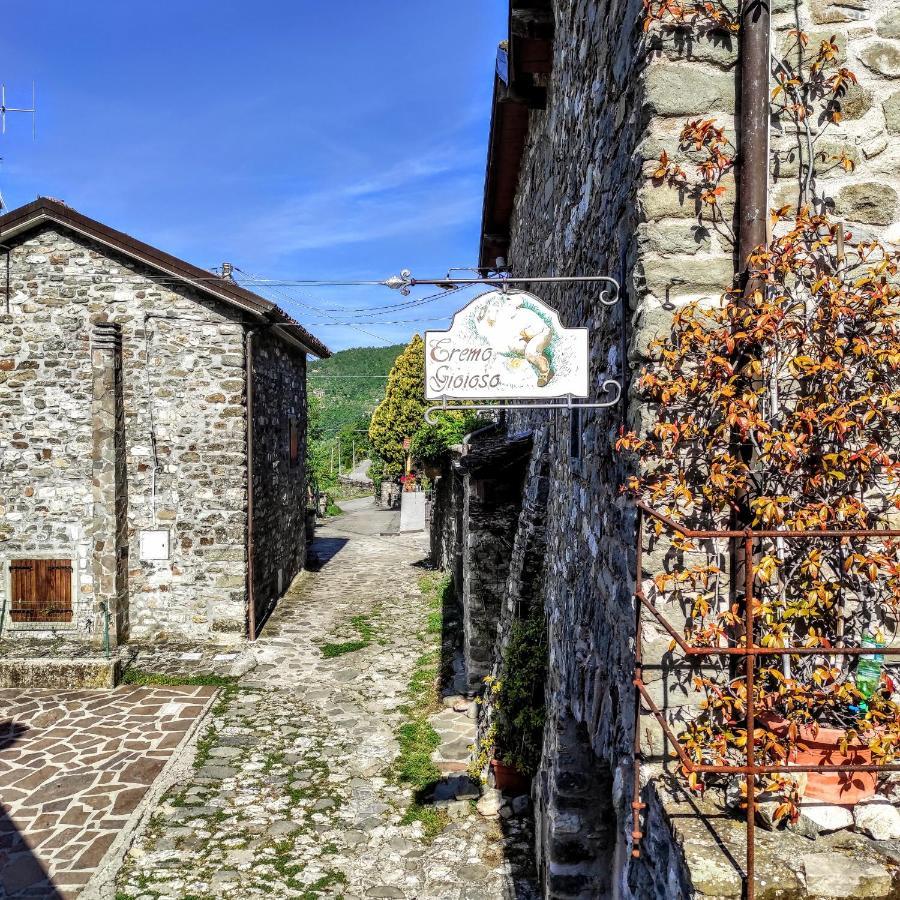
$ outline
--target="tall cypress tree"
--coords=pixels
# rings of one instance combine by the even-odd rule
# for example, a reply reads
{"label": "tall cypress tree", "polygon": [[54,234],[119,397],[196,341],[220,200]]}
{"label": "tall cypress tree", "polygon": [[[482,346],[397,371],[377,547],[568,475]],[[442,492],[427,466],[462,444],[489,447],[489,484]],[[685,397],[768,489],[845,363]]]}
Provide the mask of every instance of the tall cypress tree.
{"label": "tall cypress tree", "polygon": [[383,477],[394,478],[403,473],[407,452],[404,448],[404,440],[413,436],[422,424],[425,410],[424,357],[424,342],[417,333],[397,359],[389,375],[385,397],[373,414],[369,429],[369,434],[375,453],[383,462]]}

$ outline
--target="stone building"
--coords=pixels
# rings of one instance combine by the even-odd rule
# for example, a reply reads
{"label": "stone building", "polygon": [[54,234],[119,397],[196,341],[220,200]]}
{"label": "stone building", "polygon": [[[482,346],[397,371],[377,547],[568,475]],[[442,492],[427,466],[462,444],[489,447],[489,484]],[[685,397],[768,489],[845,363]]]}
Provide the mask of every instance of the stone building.
{"label": "stone building", "polygon": [[196,639],[228,643],[252,636],[305,562],[305,505],[306,356],[329,356],[327,348],[278,307],[226,277],[218,277],[96,222],[55,200],[43,198],[0,217],[0,294],[0,628],[2,639],[56,637],[111,644],[131,640]]}
{"label": "stone building", "polygon": [[[635,511],[620,489],[634,465],[614,450],[620,427],[640,429],[645,413],[633,389],[650,340],[668,329],[674,309],[692,299],[718,297],[740,268],[733,248],[716,229],[697,223],[695,203],[676,189],[651,183],[662,150],[675,151],[686,119],[715,117],[736,143],[738,39],[717,33],[660,35],[641,30],[642,0],[510,0],[510,34],[498,53],[479,264],[491,270],[502,257],[513,275],[612,275],[622,286],[619,309],[601,306],[596,285],[541,285],[537,293],[559,312],[565,327],[589,326],[593,394],[606,377],[624,382],[623,402],[615,409],[506,414],[494,429],[477,435],[438,482],[432,526],[434,557],[453,574],[466,628],[466,657],[471,691],[491,667],[497,672],[512,622],[539,603],[547,621],[549,654],[543,758],[533,786],[539,862],[546,896],[555,898],[741,896],[741,853],[694,821],[695,799],[672,794],[658,776],[666,755],[658,726],[647,714],[634,721]],[[773,46],[777,53],[798,25],[819,41],[833,35],[858,80],[842,99],[842,140],[855,167],[827,166],[817,177],[817,190],[854,232],[896,242],[900,235],[900,17],[891,0],[773,0]],[[866,896],[806,884],[798,860],[814,846],[784,834],[758,852],[758,879],[769,865],[769,882],[788,896]],[[797,201],[796,136],[777,122],[772,129],[770,207]],[[633,742],[637,727],[645,737],[644,840],[640,858],[631,857]],[[681,673],[654,664],[644,675],[656,700],[671,713],[693,701]],[[670,639],[645,624],[644,658],[662,661]],[[728,174],[721,203],[726,219],[736,219],[736,179]],[[874,846],[860,849],[894,889],[889,861]]]}

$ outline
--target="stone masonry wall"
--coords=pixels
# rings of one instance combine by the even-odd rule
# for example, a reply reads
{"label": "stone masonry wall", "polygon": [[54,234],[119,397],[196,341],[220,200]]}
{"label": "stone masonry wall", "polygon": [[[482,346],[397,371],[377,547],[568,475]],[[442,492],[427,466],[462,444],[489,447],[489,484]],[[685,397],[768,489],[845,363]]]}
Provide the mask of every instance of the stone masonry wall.
{"label": "stone masonry wall", "polygon": [[465,474],[463,479],[462,590],[463,647],[468,690],[478,694],[483,687],[483,680],[492,670],[498,622],[505,594],[513,543],[521,505],[522,471],[507,471],[492,478],[485,472]]}
{"label": "stone masonry wall", "polygon": [[457,468],[452,462],[448,462],[435,482],[432,515],[430,526],[430,542],[433,565],[452,574],[455,591],[458,595],[463,577],[461,536],[462,531],[463,497],[463,479]]}
{"label": "stone masonry wall", "polygon": [[[514,274],[608,274],[618,277],[623,289],[620,309],[608,310],[597,301],[597,288],[568,285],[542,288],[540,295],[559,310],[564,325],[590,327],[592,394],[605,376],[625,378],[627,402],[610,411],[583,411],[574,423],[566,413],[509,416],[509,430],[533,429],[536,448],[548,441],[547,555],[544,599],[550,634],[547,739],[536,799],[547,897],[602,897],[609,888],[587,861],[556,853],[551,810],[558,809],[559,735],[578,732],[601,763],[619,774],[619,828],[631,832],[629,759],[633,734],[634,513],[619,492],[630,463],[613,450],[620,426],[641,428],[648,416],[632,391],[650,339],[668,330],[674,309],[695,297],[713,300],[730,284],[736,264],[727,235],[735,204],[734,179],[725,180],[725,228],[698,224],[695,205],[676,190],[652,184],[649,178],[663,149],[677,159],[677,135],[688,118],[715,118],[734,136],[737,43],[719,38],[681,38],[664,43],[642,36],[640,0],[556,0],[553,68],[546,111],[531,110],[528,140],[522,164],[508,260]],[[898,183],[900,112],[900,27],[896,5],[884,0],[819,0],[798,4],[777,0],[773,6],[775,46],[783,46],[788,28],[806,28],[815,40],[835,34],[860,82],[843,101],[845,125],[823,138],[822,149],[837,141],[848,142],[857,167],[851,174],[833,166],[816,184],[858,236],[872,233],[891,242],[900,238]],[[772,207],[796,198],[796,138],[784,123],[775,123]],[[616,850],[620,896],[673,897],[674,883],[641,871],[644,863]],[[655,694],[672,712],[694,701],[680,675],[658,668],[646,674]],[[679,857],[660,815],[647,822],[656,858],[668,847]],[[648,625],[644,635],[645,658],[661,661],[669,640]],[[662,758],[663,746],[655,723],[642,716],[651,757]],[[689,896],[690,885],[682,882],[676,890]]]}
{"label": "stone masonry wall", "polygon": [[[265,329],[254,338],[253,354],[254,402],[254,587],[258,626],[303,567],[306,555],[306,482],[305,475],[306,425],[306,360],[303,351],[294,351]],[[299,440],[295,462],[291,463],[290,446],[291,422],[296,427]],[[243,634],[245,624],[241,616],[227,624],[227,630]],[[224,631],[226,623],[220,622],[217,627]]]}
{"label": "stone masonry wall", "polygon": [[[75,559],[74,634],[98,640],[103,626],[94,600],[90,529],[92,521],[91,324],[106,319],[121,326],[125,462],[127,473],[127,609],[131,639],[170,637],[206,638],[218,632],[221,623],[244,621],[246,504],[243,326],[233,309],[200,297],[188,288],[171,286],[154,274],[81,237],[47,228],[12,240],[9,313],[0,306],[0,605],[8,598],[8,560],[20,556],[49,555]],[[171,535],[171,559],[156,562],[140,561],[140,532],[146,529],[166,529]],[[19,630],[7,615],[2,625],[4,637]]]}

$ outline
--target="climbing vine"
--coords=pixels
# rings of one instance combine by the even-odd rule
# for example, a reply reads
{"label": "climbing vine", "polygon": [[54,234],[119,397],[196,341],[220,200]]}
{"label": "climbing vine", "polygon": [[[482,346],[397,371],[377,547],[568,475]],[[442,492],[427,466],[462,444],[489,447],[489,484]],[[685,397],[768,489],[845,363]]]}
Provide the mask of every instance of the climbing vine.
{"label": "climbing vine", "polygon": [[[662,512],[695,529],[718,528],[736,513],[758,528],[806,531],[890,528],[900,509],[900,452],[895,426],[900,407],[899,255],[875,240],[856,240],[831,213],[815,182],[817,161],[851,171],[854,163],[845,150],[827,158],[819,148],[822,135],[841,123],[841,102],[857,77],[838,63],[840,53],[834,36],[811,48],[807,34],[794,30],[786,54],[773,59],[772,113],[794,124],[799,154],[798,204],[771,211],[772,239],[749,256],[744,285],[725,289],[719,305],[693,301],[676,312],[670,333],[654,343],[638,387],[656,411],[647,434],[622,433],[617,447],[640,455],[643,474],[632,478],[627,488]],[[751,563],[755,597],[756,643],[764,647],[802,646],[823,652],[762,657],[754,689],[757,708],[788,723],[785,729],[757,728],[758,762],[785,763],[798,743],[801,725],[832,724],[844,729],[844,745],[861,737],[879,762],[900,757],[900,710],[888,679],[864,688],[846,658],[827,654],[830,647],[893,639],[900,610],[900,543],[849,536],[840,540],[812,538],[789,542],[776,536],[761,542]],[[667,553],[672,565],[652,579],[657,604],[677,603],[686,613],[685,635],[695,646],[738,647],[745,642],[741,605],[730,600],[722,558],[711,544],[675,537]],[[696,201],[700,217],[731,239],[730,225],[722,210],[723,181],[737,163],[735,148],[716,119],[697,119],[683,126],[678,147],[683,164],[663,152],[651,178],[679,189]],[[686,725],[680,740],[694,763],[742,764],[746,742],[746,685],[723,670],[698,672],[693,683],[704,695],[701,714]],[[736,20],[721,4],[645,0],[645,29],[737,32]],[[764,785],[784,793],[778,816],[797,816],[797,790],[791,780],[774,776]],[[694,772],[690,783],[699,790],[703,782]],[[662,539],[662,523],[656,523],[654,540]]]}

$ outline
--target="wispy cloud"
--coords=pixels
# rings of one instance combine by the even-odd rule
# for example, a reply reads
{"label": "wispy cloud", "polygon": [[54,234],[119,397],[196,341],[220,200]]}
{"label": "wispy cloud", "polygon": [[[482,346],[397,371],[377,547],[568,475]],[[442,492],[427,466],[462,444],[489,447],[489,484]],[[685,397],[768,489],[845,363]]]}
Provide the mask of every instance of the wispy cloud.
{"label": "wispy cloud", "polygon": [[297,194],[256,215],[243,229],[244,241],[266,255],[280,256],[303,251],[336,247],[407,234],[414,235],[425,228],[433,232],[477,220],[481,203],[481,179],[479,154],[475,151],[448,147],[413,156],[380,169],[371,166],[361,175],[308,193]]}

